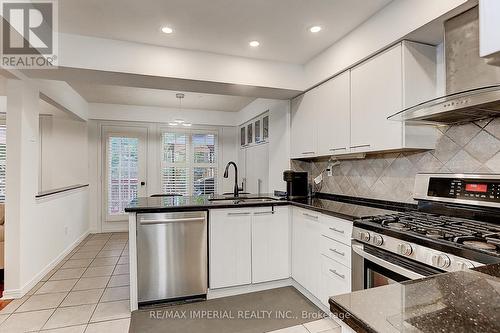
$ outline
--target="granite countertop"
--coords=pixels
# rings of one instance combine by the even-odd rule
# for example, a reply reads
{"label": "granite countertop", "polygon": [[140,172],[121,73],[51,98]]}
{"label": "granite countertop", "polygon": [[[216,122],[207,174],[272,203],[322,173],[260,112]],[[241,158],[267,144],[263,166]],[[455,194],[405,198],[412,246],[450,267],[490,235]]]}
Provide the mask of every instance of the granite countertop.
{"label": "granite countertop", "polygon": [[[202,210],[218,208],[227,208],[248,207],[261,206],[284,205],[288,205],[287,201],[273,195],[272,194],[250,195],[244,195],[238,196],[238,199],[267,198],[274,199],[273,201],[265,202],[257,202],[247,203],[241,202],[236,204],[230,201],[233,197],[232,196],[214,195],[190,196],[158,197],[141,197],[133,200],[125,210],[126,212],[147,213],[162,212],[177,211]],[[219,200],[230,200],[227,202],[222,202]]]}
{"label": "granite countertop", "polygon": [[331,311],[358,332],[420,332],[425,333],[436,332],[493,333],[500,332],[500,263],[471,270],[440,274],[429,277],[350,293],[336,296],[330,298]]}
{"label": "granite countertop", "polygon": [[411,205],[341,196],[321,194],[311,198],[288,200],[274,196],[273,194],[261,194],[260,196],[254,195],[240,195],[239,199],[266,198],[274,199],[273,201],[263,202],[244,202],[234,203],[232,202],[210,201],[213,200],[229,199],[233,197],[219,195],[203,196],[152,197],[142,197],[134,200],[125,211],[131,213],[153,213],[175,211],[186,211],[228,208],[272,206],[283,205],[291,205],[312,210],[329,215],[349,220],[357,219],[362,217],[369,216],[392,213],[397,210],[402,211],[415,208]]}

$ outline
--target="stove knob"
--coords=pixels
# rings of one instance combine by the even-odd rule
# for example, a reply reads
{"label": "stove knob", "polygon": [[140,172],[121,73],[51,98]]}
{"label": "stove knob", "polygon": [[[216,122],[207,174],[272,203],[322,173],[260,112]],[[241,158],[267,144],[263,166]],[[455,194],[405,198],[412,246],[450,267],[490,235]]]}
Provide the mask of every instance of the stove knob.
{"label": "stove knob", "polygon": [[372,240],[373,244],[377,246],[381,246],[382,245],[384,241],[382,236],[378,235],[374,235]]}
{"label": "stove knob", "polygon": [[370,233],[366,232],[359,232],[358,236],[359,240],[366,242],[368,242],[370,239]]}
{"label": "stove knob", "polygon": [[463,270],[470,269],[476,267],[469,261],[458,261],[457,260],[456,265],[459,270]]}
{"label": "stove knob", "polygon": [[398,252],[402,255],[410,256],[412,254],[413,250],[412,246],[410,244],[406,243],[402,243],[398,245]]}
{"label": "stove knob", "polygon": [[433,265],[443,269],[447,268],[451,265],[451,261],[449,257],[447,255],[441,254],[439,255],[433,255],[432,257],[432,261]]}

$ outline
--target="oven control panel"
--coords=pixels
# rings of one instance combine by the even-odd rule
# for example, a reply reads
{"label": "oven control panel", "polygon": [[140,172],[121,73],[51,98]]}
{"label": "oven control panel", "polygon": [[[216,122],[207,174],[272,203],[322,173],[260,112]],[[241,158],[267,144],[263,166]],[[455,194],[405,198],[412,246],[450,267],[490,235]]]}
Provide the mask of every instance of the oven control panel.
{"label": "oven control panel", "polygon": [[362,243],[370,245],[419,262],[439,269],[443,271],[452,272],[482,266],[484,265],[481,263],[439,251],[420,245],[414,243],[410,243],[390,236],[380,234],[357,227],[354,227],[352,235],[353,239]]}
{"label": "oven control panel", "polygon": [[428,191],[428,197],[460,199],[463,200],[493,202],[500,203],[500,180],[486,179],[471,179],[431,177],[429,180]]}

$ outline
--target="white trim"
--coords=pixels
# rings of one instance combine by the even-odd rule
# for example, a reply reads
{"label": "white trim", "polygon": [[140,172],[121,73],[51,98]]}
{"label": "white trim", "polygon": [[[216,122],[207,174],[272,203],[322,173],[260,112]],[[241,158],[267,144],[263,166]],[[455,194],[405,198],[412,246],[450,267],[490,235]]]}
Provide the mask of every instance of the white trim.
{"label": "white trim", "polygon": [[[148,170],[147,166],[148,160],[148,144],[151,133],[149,126],[140,124],[100,124],[99,153],[100,154],[98,163],[99,167],[99,178],[98,182],[100,186],[100,228],[100,232],[111,232],[127,231],[122,228],[127,223],[127,213],[110,218],[107,211],[107,184],[107,148],[108,138],[112,135],[122,135],[128,137],[133,137],[136,133],[139,140],[139,149],[142,147],[143,152],[138,154],[145,160],[142,163],[143,168],[142,172],[148,186]],[[120,224],[115,227],[109,224],[114,223]],[[141,166],[141,161],[139,159],[139,166]],[[145,195],[147,196],[147,186]]]}
{"label": "white trim", "polygon": [[130,312],[134,311],[138,309],[138,285],[137,262],[137,236],[136,232],[137,228],[136,223],[136,213],[130,213],[129,216],[129,263],[130,285]]}
{"label": "white trim", "polygon": [[91,233],[88,229],[85,233],[76,240],[69,246],[63,252],[36,275],[32,280],[25,284],[22,288],[18,289],[4,290],[2,300],[9,299],[17,299],[23,297],[53,269],[72,251]]}
{"label": "white trim", "polygon": [[75,193],[82,192],[89,189],[89,185],[85,186],[76,188],[68,190],[62,191],[64,192],[59,192],[47,195],[42,197],[36,198],[36,203],[42,203],[54,200],[71,195]]}
{"label": "white trim", "polygon": [[292,283],[291,286],[292,286],[298,290],[301,294],[307,298],[315,305],[319,308],[327,313],[330,313],[330,309],[326,306],[317,298],[311,293],[296,281],[292,279]]}
{"label": "white trim", "polygon": [[208,289],[207,299],[213,299],[244,294],[261,291],[284,287],[291,286],[294,284],[291,278],[285,279],[274,281],[238,286],[226,288],[212,289]]}

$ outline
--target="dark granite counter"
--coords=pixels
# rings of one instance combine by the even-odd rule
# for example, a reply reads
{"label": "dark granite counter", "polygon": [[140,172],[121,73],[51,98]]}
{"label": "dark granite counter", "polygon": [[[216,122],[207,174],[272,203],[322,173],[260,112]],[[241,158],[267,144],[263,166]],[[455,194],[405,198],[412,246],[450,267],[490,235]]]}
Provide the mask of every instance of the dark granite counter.
{"label": "dark granite counter", "polygon": [[357,332],[420,332],[425,333],[436,332],[493,333],[500,332],[500,264],[481,267],[476,269],[449,273],[445,273],[421,279],[335,296],[330,298],[330,306],[332,313],[342,319]]}
{"label": "dark granite counter", "polygon": [[218,195],[196,196],[155,197],[141,197],[133,200],[125,210],[126,212],[145,213],[170,212],[173,211],[188,211],[203,210],[224,208],[255,207],[279,205],[288,205],[288,202],[270,194],[263,194],[259,196],[253,195],[240,195],[239,199],[249,199],[266,197],[275,200],[267,202],[251,202],[247,203],[243,202],[235,203],[230,199],[233,197]]}
{"label": "dark granite counter", "polygon": [[341,196],[318,194],[316,197],[293,200],[286,200],[282,198],[278,198],[271,194],[261,194],[260,196],[252,195],[241,195],[239,199],[248,199],[265,197],[275,200],[266,202],[243,202],[234,203],[231,201],[221,201],[221,199],[228,199],[228,196],[198,196],[156,197],[139,198],[131,202],[130,206],[124,210],[130,213],[153,213],[175,211],[189,211],[228,208],[272,206],[283,205],[291,205],[315,211],[348,220],[352,220],[366,216],[386,214],[396,211],[415,209],[412,205],[401,204],[395,203]]}

